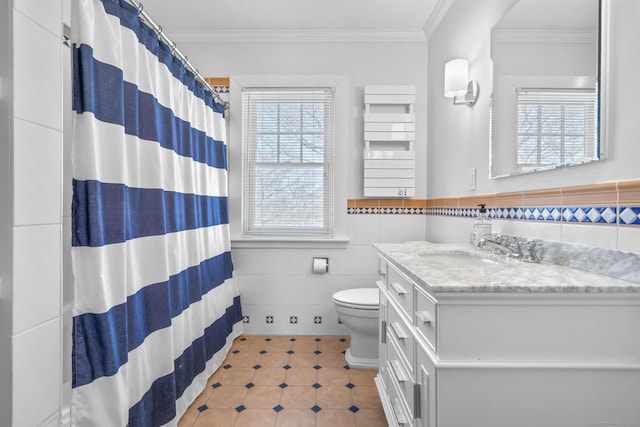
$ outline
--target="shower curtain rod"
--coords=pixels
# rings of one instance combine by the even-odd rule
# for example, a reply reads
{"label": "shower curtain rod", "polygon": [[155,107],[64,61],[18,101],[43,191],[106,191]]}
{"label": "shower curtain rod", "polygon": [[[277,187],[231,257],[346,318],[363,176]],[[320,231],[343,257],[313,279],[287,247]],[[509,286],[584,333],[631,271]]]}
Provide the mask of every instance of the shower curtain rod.
{"label": "shower curtain rod", "polygon": [[172,54],[178,58],[185,66],[189,70],[194,73],[196,77],[205,87],[208,90],[212,93],[217,102],[224,106],[225,110],[229,107],[228,103],[221,98],[217,91],[213,88],[190,62],[186,56],[177,48],[176,43],[171,40],[168,36],[164,34],[161,26],[157,25],[147,13],[143,11],[143,4],[135,0],[125,0],[137,8],[139,14],[150,27],[156,32],[157,36],[169,46],[171,47]]}

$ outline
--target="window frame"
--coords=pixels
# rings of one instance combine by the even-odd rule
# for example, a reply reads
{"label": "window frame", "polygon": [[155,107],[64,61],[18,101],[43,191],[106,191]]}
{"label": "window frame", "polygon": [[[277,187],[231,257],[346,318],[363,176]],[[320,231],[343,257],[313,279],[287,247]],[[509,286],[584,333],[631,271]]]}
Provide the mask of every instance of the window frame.
{"label": "window frame", "polygon": [[[349,242],[347,210],[348,154],[347,136],[350,128],[348,119],[349,78],[341,75],[231,75],[230,80],[230,109],[228,113],[229,151],[229,203],[231,248],[311,248],[344,249]],[[243,231],[243,224],[244,152],[242,130],[242,90],[246,87],[329,87],[334,89],[334,152],[333,213],[333,236],[301,235],[246,235]]]}
{"label": "window frame", "polygon": [[[335,118],[334,89],[330,87],[248,87],[243,89],[243,108],[242,112],[244,157],[243,162],[243,236],[314,236],[328,238],[333,237],[333,214],[334,162]],[[258,224],[260,210],[255,199],[259,194],[260,169],[268,169],[287,176],[289,171],[311,171],[320,172],[322,179],[321,189],[313,194],[321,197],[322,203],[316,212],[321,211],[319,218],[321,225],[276,225],[271,227]],[[317,96],[323,108],[322,130],[304,130],[303,106]],[[322,136],[322,160],[304,161],[304,136]],[[276,105],[274,130],[259,129],[259,106]],[[274,159],[260,159],[261,155],[260,137],[270,134],[275,138]],[[283,118],[288,103],[295,110],[298,105],[300,117],[295,118],[294,123],[300,127],[294,131],[282,128],[287,118]],[[285,139],[295,140],[300,150],[298,159],[284,159],[287,150],[282,147]],[[306,179],[294,172],[290,177]],[[286,212],[286,208],[272,213]],[[290,220],[295,221],[295,213]]]}

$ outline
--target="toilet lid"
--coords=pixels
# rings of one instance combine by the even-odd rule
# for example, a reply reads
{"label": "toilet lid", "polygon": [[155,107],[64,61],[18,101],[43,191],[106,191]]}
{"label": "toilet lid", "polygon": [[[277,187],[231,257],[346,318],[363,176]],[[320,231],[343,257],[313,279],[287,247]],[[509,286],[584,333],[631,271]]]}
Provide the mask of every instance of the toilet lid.
{"label": "toilet lid", "polygon": [[355,289],[349,289],[337,292],[333,295],[333,299],[336,303],[351,306],[357,306],[365,308],[377,308],[379,304],[379,293],[377,288],[357,288]]}

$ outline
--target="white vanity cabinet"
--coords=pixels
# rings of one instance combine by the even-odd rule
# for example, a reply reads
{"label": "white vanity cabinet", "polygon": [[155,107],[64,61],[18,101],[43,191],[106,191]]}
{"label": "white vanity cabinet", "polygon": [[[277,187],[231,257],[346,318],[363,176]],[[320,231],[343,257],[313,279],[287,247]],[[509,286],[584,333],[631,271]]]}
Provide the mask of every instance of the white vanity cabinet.
{"label": "white vanity cabinet", "polygon": [[376,384],[380,394],[389,425],[408,426],[414,426],[419,402],[419,391],[416,391],[415,370],[415,345],[416,341],[411,318],[414,305],[414,285],[396,269],[381,258],[380,279],[377,283],[380,290],[380,330],[379,373],[376,379]]}
{"label": "white vanity cabinet", "polygon": [[380,367],[376,382],[389,426],[441,427],[579,427],[601,425],[640,425],[640,291],[634,290],[576,292],[572,291],[534,292],[516,288],[490,292],[474,289],[449,291],[441,286],[435,291],[422,281],[424,269],[418,275],[380,252]]}

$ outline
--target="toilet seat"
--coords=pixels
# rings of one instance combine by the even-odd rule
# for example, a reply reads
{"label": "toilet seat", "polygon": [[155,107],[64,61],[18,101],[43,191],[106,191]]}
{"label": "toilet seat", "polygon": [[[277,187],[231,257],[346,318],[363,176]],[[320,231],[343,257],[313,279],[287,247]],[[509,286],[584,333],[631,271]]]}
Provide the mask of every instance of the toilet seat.
{"label": "toilet seat", "polygon": [[344,307],[365,310],[378,310],[379,306],[379,292],[377,288],[357,288],[353,289],[349,289],[337,292],[333,294],[332,299],[336,305]]}

